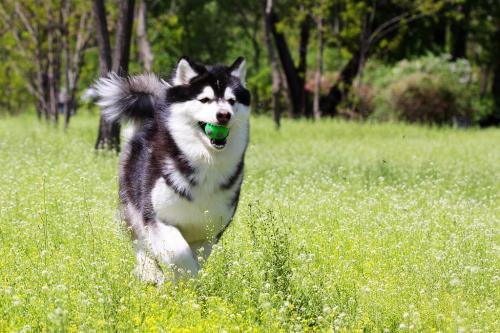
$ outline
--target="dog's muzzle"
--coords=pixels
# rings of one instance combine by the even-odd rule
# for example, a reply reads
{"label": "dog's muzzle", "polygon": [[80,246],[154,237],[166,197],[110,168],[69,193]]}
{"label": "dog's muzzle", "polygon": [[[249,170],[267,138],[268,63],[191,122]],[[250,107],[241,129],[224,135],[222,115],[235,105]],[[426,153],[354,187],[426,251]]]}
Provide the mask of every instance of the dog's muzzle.
{"label": "dog's muzzle", "polygon": [[223,149],[225,146],[227,142],[228,128],[225,132],[226,132],[225,135],[220,135],[220,133],[215,133],[217,128],[221,126],[210,124],[210,125],[204,122],[199,122],[198,124],[203,132],[210,140],[211,145],[215,148],[219,150]]}

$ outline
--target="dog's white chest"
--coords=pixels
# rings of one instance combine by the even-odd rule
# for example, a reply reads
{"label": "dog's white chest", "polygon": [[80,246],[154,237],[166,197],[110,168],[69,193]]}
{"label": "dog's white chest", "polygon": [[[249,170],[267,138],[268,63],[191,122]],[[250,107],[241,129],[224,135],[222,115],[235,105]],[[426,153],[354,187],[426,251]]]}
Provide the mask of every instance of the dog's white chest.
{"label": "dog's white chest", "polygon": [[167,224],[176,226],[182,233],[184,237],[189,243],[208,239],[213,237],[219,233],[229,221],[235,208],[231,206],[231,201],[235,191],[222,191],[212,186],[202,184],[198,186],[193,187],[191,193],[192,200],[190,201],[179,196],[172,188],[168,186],[163,178],[159,178],[156,182],[151,194],[152,198],[153,207],[158,218]]}

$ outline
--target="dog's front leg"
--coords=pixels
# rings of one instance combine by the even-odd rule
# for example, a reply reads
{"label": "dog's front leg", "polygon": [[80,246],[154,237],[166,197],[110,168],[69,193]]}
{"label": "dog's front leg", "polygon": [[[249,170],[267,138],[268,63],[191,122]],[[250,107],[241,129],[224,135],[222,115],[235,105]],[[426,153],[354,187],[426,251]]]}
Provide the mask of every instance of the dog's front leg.
{"label": "dog's front leg", "polygon": [[198,265],[197,260],[192,251],[189,245],[180,232],[176,227],[162,223],[161,221],[157,221],[152,225],[148,227],[148,235],[151,252],[158,262],[169,270],[173,271],[175,279],[197,275],[198,269]]}
{"label": "dog's front leg", "polygon": [[190,245],[191,249],[193,253],[197,258],[198,260],[199,266],[203,266],[206,262],[208,258],[212,251],[212,249],[214,245],[214,241],[211,241],[205,240],[203,241],[195,242],[191,244]]}
{"label": "dog's front leg", "polygon": [[136,263],[135,274],[143,281],[157,285],[163,284],[164,278],[163,274],[155,259],[151,258],[147,253],[144,248],[140,246],[136,246]]}

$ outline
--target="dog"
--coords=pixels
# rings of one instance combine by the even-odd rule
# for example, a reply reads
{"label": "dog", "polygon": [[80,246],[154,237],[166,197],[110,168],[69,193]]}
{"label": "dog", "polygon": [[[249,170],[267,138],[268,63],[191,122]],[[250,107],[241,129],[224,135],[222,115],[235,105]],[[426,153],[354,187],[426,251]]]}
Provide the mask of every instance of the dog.
{"label": "dog", "polygon": [[[238,205],[243,177],[244,159],[249,137],[250,95],[245,83],[245,61],[241,56],[230,66],[220,65],[206,66],[182,57],[178,62],[169,81],[165,81],[152,74],[122,77],[112,73],[97,80],[95,87],[103,116],[109,121],[128,121],[132,126],[120,160],[119,183],[120,211],[131,232],[137,261],[136,272],[144,281],[160,284],[167,280],[196,276],[202,262],[206,261],[212,250],[232,220]],[[209,138],[206,127],[215,125],[230,129],[227,138]]]}

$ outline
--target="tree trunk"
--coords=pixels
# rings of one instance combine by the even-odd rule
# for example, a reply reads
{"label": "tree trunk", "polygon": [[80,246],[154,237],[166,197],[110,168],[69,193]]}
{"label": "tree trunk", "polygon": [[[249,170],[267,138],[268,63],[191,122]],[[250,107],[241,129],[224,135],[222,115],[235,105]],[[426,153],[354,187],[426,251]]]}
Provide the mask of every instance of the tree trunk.
{"label": "tree trunk", "polygon": [[297,72],[299,79],[299,84],[301,88],[301,94],[300,98],[301,102],[300,109],[301,107],[301,114],[310,117],[310,109],[307,104],[307,93],[305,89],[304,90],[305,85],[307,69],[307,54],[310,36],[310,30],[311,24],[309,15],[307,15],[301,23],[300,29],[299,52],[299,64],[297,68]]}
{"label": "tree trunk", "polygon": [[488,120],[488,125],[499,126],[500,124],[500,61],[498,57],[497,58],[496,67],[493,78],[492,89],[492,93],[494,100],[494,109]]}
{"label": "tree trunk", "polygon": [[137,38],[140,57],[143,63],[144,69],[145,71],[150,72],[152,71],[153,55],[149,41],[147,35],[147,23],[146,25],[147,12],[145,0],[140,0],[138,5],[137,12]]}
{"label": "tree trunk", "polygon": [[495,37],[496,45],[494,49],[496,54],[495,61],[493,65],[494,69],[492,87],[492,94],[494,101],[494,109],[488,120],[487,125],[491,125],[498,126],[500,125],[500,18],[497,18],[497,25]]}
{"label": "tree trunk", "polygon": [[[93,10],[96,34],[96,38],[98,46],[100,71],[101,76],[105,75],[110,71],[112,66],[111,59],[111,51],[109,33],[107,26],[106,12],[105,11],[104,0],[93,0]],[[118,122],[109,122],[101,116],[99,121],[98,134],[94,149],[102,149],[106,148],[110,150],[114,149],[118,152],[119,150],[120,134],[120,126]]]}
{"label": "tree trunk", "polygon": [[488,91],[488,89],[490,78],[490,66],[486,64],[482,64],[480,70],[480,97],[481,99],[485,98],[486,95]]}
{"label": "tree trunk", "polygon": [[42,73],[41,74],[42,79],[41,82],[40,92],[42,96],[41,99],[41,103],[40,103],[43,108],[46,122],[49,122],[51,117],[50,110],[50,96],[49,89],[48,68],[48,64],[42,67],[44,68]]}
{"label": "tree trunk", "polygon": [[[57,66],[56,53],[60,50],[55,50],[57,41],[56,42],[55,30],[53,26],[49,26],[47,30],[47,42],[48,64],[48,70],[47,74],[48,84],[48,90],[49,112],[51,116],[55,125],[59,124],[58,123],[58,102],[57,81],[56,77],[57,73],[56,66]],[[49,22],[53,22],[52,11],[51,6],[48,6],[47,9],[48,18]]]}
{"label": "tree trunk", "polygon": [[[248,10],[244,10],[241,8],[237,11],[240,19],[237,24],[240,25],[244,33],[246,34],[252,45],[253,51],[253,64],[252,73],[260,73],[260,63],[261,47],[258,38],[260,31],[259,27],[262,22],[261,17],[255,13],[248,15]],[[260,105],[260,99],[258,85],[254,84],[251,88],[252,92],[252,104],[254,108],[258,108]],[[265,16],[265,14],[262,10],[262,16]],[[255,10],[259,11],[259,8],[255,8]],[[249,16],[251,16],[252,20],[249,19]]]}
{"label": "tree trunk", "polygon": [[302,112],[304,93],[304,85],[303,85],[290,53],[288,45],[283,34],[277,30],[276,25],[279,21],[277,14],[273,10],[272,5],[270,11],[268,14],[270,22],[271,32],[274,38],[276,47],[284,72],[287,83],[288,94],[292,110],[292,117],[299,118]]}
{"label": "tree trunk", "polygon": [[[374,6],[372,13],[365,15],[361,36],[359,56],[358,64],[358,68],[351,82],[358,76],[358,91],[360,90],[362,83],[363,74],[365,65],[367,60],[368,53],[370,46],[370,37],[372,34],[373,23],[375,12],[375,8]],[[362,104],[363,103],[359,103],[353,106],[353,111],[357,108],[359,113],[360,119],[364,119],[366,113]],[[348,94],[349,90],[344,91],[344,96]],[[351,112],[351,116],[355,115],[356,112]]]}
{"label": "tree trunk", "polygon": [[139,47],[139,54],[140,56],[146,72],[151,72],[153,65],[153,53],[151,50],[151,44],[149,43],[147,29],[146,21],[147,15],[146,4],[145,0],[140,0],[137,9],[137,43]]}
{"label": "tree trunk", "polygon": [[323,41],[324,43],[323,34],[323,18],[321,17],[317,19],[318,39],[317,62],[316,66],[315,77],[314,97],[313,102],[313,112],[315,120],[319,120],[321,116],[320,103],[320,98],[321,82],[323,62],[323,47],[324,49]]}
{"label": "tree trunk", "polygon": [[68,22],[70,14],[71,0],[65,0],[64,5],[64,9],[61,8],[61,11],[64,10],[64,14],[62,16],[62,41],[64,53],[65,71],[64,82],[65,88],[64,111],[64,126],[65,130],[68,127],[71,115],[71,111],[70,108],[68,95],[70,91],[70,66],[71,68],[70,59],[70,42],[68,34],[69,30],[69,22]]}
{"label": "tree trunk", "polygon": [[111,51],[110,42],[105,9],[104,0],[93,0],[93,12],[97,44],[98,44],[99,55],[100,75],[106,75],[110,71],[112,66],[111,59]]}
{"label": "tree trunk", "polygon": [[271,65],[272,75],[272,106],[273,118],[276,128],[280,129],[281,112],[280,108],[279,103],[281,84],[281,77],[279,72],[279,68],[275,53],[271,33],[272,35],[272,25],[271,16],[273,3],[272,0],[263,0],[262,3],[264,22],[264,27],[266,47],[267,47],[269,61]]}
{"label": "tree trunk", "polygon": [[466,52],[467,40],[469,29],[470,12],[471,6],[469,1],[465,1],[465,3],[459,6],[458,11],[464,16],[459,20],[453,20],[451,26],[451,51],[452,59],[455,60],[459,58],[466,58]]}
{"label": "tree trunk", "polygon": [[70,18],[71,12],[71,0],[65,0],[65,4],[62,27],[63,27],[63,46],[65,61],[65,97],[64,101],[65,109],[65,118],[64,127],[68,128],[71,117],[76,113],[78,105],[77,97],[76,97],[80,73],[83,66],[84,60],[83,52],[87,47],[91,34],[91,25],[90,12],[85,11],[79,17],[74,48],[71,45],[71,39],[68,33],[71,26]]}
{"label": "tree trunk", "polygon": [[56,42],[55,55],[54,60],[55,58],[54,72],[55,76],[54,85],[55,85],[54,89],[56,93],[56,101],[55,99],[57,118],[59,117],[62,93],[61,88],[61,76],[62,68],[61,63],[62,55],[61,53],[63,49],[62,46],[62,34],[63,32],[61,27],[62,21],[62,11],[59,5],[59,8],[54,10],[59,16],[57,26],[54,27],[54,30],[56,38]]}
{"label": "tree trunk", "polygon": [[360,61],[361,59],[360,52],[356,51],[349,61],[344,67],[340,73],[338,80],[330,90],[327,96],[321,99],[320,103],[322,111],[324,115],[334,116],[336,114],[338,105],[341,103],[349,91],[353,81],[358,73]]}
{"label": "tree trunk", "polygon": [[[94,0],[93,3],[94,14],[99,52],[101,75],[105,75],[111,69],[120,75],[126,75],[128,68],[132,30],[134,9],[134,0],[124,0],[120,2],[119,16],[116,34],[115,48],[113,56],[113,64],[111,61],[111,51],[104,4],[103,0]],[[101,116],[100,119],[97,139],[95,145],[95,149],[113,149],[118,153],[120,150],[120,124],[117,122],[109,122]]]}
{"label": "tree trunk", "polygon": [[[259,73],[260,71],[260,60],[261,48],[259,43],[255,35],[254,35],[252,39],[252,43],[254,52],[254,61],[253,65],[254,69],[254,73]],[[260,104],[260,99],[258,87],[257,85],[254,85],[252,91],[252,96],[253,104],[254,108],[258,108]]]}
{"label": "tree trunk", "polygon": [[441,53],[445,52],[446,48],[446,39],[447,27],[445,13],[443,12],[438,12],[438,17],[434,25],[434,32],[435,30],[434,38],[434,42],[436,46],[440,53]]}
{"label": "tree trunk", "polygon": [[44,53],[42,47],[42,43],[40,35],[38,27],[35,36],[35,63],[37,68],[35,89],[38,90],[39,97],[38,98],[38,104],[39,108],[43,114],[46,122],[50,120],[49,108],[48,95],[47,73],[47,69],[44,65],[44,57],[42,56]]}
{"label": "tree trunk", "polygon": [[115,45],[113,53],[113,61],[112,70],[119,75],[127,75],[130,55],[130,51],[131,39],[134,15],[134,0],[122,0],[120,2],[119,15],[115,39]]}

